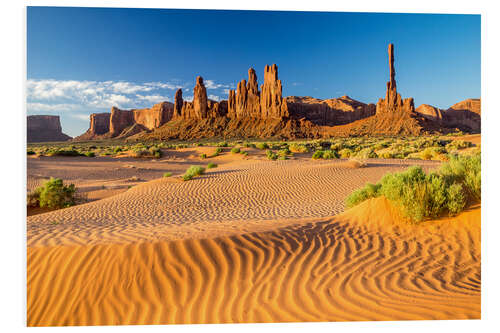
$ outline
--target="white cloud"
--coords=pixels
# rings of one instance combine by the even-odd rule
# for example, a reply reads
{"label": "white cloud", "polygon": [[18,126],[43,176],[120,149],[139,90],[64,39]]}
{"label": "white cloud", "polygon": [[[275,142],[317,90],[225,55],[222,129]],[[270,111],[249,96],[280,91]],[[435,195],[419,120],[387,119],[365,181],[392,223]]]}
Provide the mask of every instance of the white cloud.
{"label": "white cloud", "polygon": [[165,94],[172,93],[174,89],[182,88],[181,84],[169,82],[157,82],[137,83],[125,81],[88,81],[66,80],[42,79],[29,79],[27,82],[27,104],[28,112],[62,112],[74,110],[86,110],[90,112],[102,111],[113,106],[126,109],[150,107],[152,104],[171,100]]}
{"label": "white cloud", "polygon": [[210,94],[209,96],[208,94],[208,99],[214,100],[215,101],[219,101],[220,99],[220,97],[216,95]]}
{"label": "white cloud", "polygon": [[211,90],[223,88],[228,88],[232,87],[230,85],[215,83],[215,81],[213,80],[204,80],[204,84],[206,88]]}
{"label": "white cloud", "polygon": [[184,95],[183,100],[186,101],[192,102],[193,100],[193,96],[185,96]]}
{"label": "white cloud", "polygon": [[89,122],[89,118],[90,119],[88,114],[73,114],[69,115],[73,118],[83,121],[88,122]]}

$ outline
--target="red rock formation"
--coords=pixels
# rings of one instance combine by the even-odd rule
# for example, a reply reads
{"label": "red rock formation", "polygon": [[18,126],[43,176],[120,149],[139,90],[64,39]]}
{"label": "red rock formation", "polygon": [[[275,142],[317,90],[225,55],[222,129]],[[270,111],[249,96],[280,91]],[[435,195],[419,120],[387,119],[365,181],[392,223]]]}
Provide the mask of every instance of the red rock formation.
{"label": "red rock formation", "polygon": [[278,69],[276,63],[271,66],[266,65],[264,75],[264,82],[261,86],[260,102],[261,104],[261,116],[263,119],[270,118],[284,118],[289,117],[289,114],[286,101],[285,102],[282,96],[282,87],[281,80],[278,79]]}
{"label": "red rock formation", "polygon": [[63,133],[60,122],[60,116],[44,115],[32,115],[27,117],[27,142],[41,142],[62,141],[66,141],[72,138],[71,137]]}
{"label": "red rock formation", "polygon": [[109,133],[111,137],[119,136],[121,132],[128,127],[134,125],[134,115],[132,110],[121,110],[116,107],[111,107],[110,124],[110,129]]}
{"label": "red rock formation", "polygon": [[182,91],[182,89],[178,89],[175,94],[174,101],[174,105],[173,118],[177,118],[181,116],[181,112],[183,104]]}
{"label": "red rock formation", "polygon": [[201,119],[207,118],[208,114],[207,113],[208,108],[207,101],[208,101],[207,96],[206,87],[204,86],[203,79],[200,75],[196,79],[196,84],[194,88],[193,109],[194,113],[192,118]]}
{"label": "red rock formation", "polygon": [[194,92],[193,101],[191,102],[184,101],[182,105],[181,114],[181,118],[186,119],[203,119],[220,117],[228,115],[228,101],[223,101],[219,102],[211,100],[207,98],[206,88],[203,83],[203,78],[199,75],[196,80],[196,85],[194,88]]}
{"label": "red rock formation", "polygon": [[418,114],[427,119],[436,121],[441,122],[443,118],[443,110],[427,104],[422,104],[415,110],[417,114]]}
{"label": "red rock formation", "polygon": [[461,102],[455,104],[449,108],[444,112],[443,119],[446,126],[451,127],[456,127],[466,131],[481,132],[481,99],[468,99]]}
{"label": "red rock formation", "polygon": [[236,118],[236,95],[234,90],[229,90],[228,99],[228,111],[227,116],[230,118]]}
{"label": "red rock formation", "polygon": [[149,130],[159,127],[165,123],[172,119],[174,107],[172,103],[167,102],[163,102],[154,105],[154,106],[148,109],[138,109],[132,110],[134,115],[134,122],[143,126]]}
{"label": "red rock formation", "polygon": [[95,113],[90,115],[90,128],[89,126],[88,134],[93,136],[96,135],[101,135],[106,133],[109,132],[110,120],[111,113]]}
{"label": "red rock formation", "polygon": [[414,105],[413,98],[408,98],[403,101],[400,94],[397,92],[395,76],[394,59],[394,45],[390,43],[388,49],[389,61],[389,65],[390,79],[387,83],[386,95],[385,99],[379,99],[376,108],[376,113],[395,112],[407,112],[411,113],[415,111]]}
{"label": "red rock formation", "polygon": [[366,104],[355,100],[347,96],[337,98],[322,100],[310,97],[303,97],[292,96],[286,97],[286,101],[291,118],[303,118],[308,120],[317,125],[322,125],[331,126],[345,124],[374,115],[375,113],[375,104]]}

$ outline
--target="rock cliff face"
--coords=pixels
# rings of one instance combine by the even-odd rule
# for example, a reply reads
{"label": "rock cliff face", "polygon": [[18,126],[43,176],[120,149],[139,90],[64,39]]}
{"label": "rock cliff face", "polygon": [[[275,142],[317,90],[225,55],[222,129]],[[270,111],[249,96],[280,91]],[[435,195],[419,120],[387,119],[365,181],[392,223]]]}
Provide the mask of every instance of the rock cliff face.
{"label": "rock cliff face", "polygon": [[475,132],[481,132],[481,99],[468,99],[461,102],[455,104],[449,108],[444,112],[444,120],[447,126],[452,127],[457,127],[463,130]]}
{"label": "rock cliff face", "polygon": [[173,114],[173,118],[177,118],[181,117],[181,112],[183,104],[182,89],[178,89],[175,94],[174,101],[174,107]]}
{"label": "rock cliff face", "polygon": [[111,113],[95,113],[90,115],[90,127],[88,131],[90,135],[101,135],[106,133],[109,132],[110,120]]}
{"label": "rock cliff face", "polygon": [[441,122],[443,119],[443,110],[427,104],[422,104],[415,110],[418,114],[427,119],[436,121]]}
{"label": "rock cliff face", "polygon": [[72,138],[71,137],[63,133],[60,122],[60,116],[42,115],[32,115],[27,117],[27,142],[41,142],[62,141],[66,141]]}
{"label": "rock cliff face", "polygon": [[377,104],[376,109],[377,114],[381,113],[394,112],[403,112],[412,113],[415,111],[413,98],[408,98],[402,101],[401,95],[397,92],[395,76],[394,59],[394,45],[390,43],[388,48],[389,62],[389,69],[390,79],[387,83],[386,95],[384,99],[380,99]]}
{"label": "rock cliff face", "polygon": [[286,98],[286,101],[290,115],[296,118],[304,118],[317,125],[326,126],[332,126],[345,124],[374,115],[375,113],[375,104],[366,104],[355,100],[347,96],[343,96],[338,98],[323,100],[310,97],[303,97],[291,96]]}

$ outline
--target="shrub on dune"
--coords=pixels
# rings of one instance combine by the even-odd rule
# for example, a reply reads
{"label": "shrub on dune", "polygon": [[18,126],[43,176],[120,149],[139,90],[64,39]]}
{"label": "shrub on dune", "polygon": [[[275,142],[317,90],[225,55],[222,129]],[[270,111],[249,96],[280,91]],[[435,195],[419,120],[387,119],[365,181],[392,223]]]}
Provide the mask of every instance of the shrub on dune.
{"label": "shrub on dune", "polygon": [[278,157],[278,155],[272,151],[271,150],[267,150],[266,153],[266,157],[271,160],[276,160]]}
{"label": "shrub on dune", "polygon": [[203,154],[200,154],[200,158],[203,159],[207,158],[207,155],[205,153],[201,153]]}
{"label": "shrub on dune", "polygon": [[332,150],[325,150],[322,155],[322,158],[325,159],[337,159],[339,157],[336,151]]}
{"label": "shrub on dune", "polygon": [[200,166],[190,166],[182,177],[184,181],[190,180],[195,177],[204,174],[205,170],[206,169]]}
{"label": "shrub on dune", "polygon": [[35,189],[35,191],[28,195],[28,205],[36,207],[62,208],[71,206],[75,204],[75,195],[76,189],[74,184],[64,185],[62,179],[56,178],[50,178],[50,180],[46,181],[43,185]]}
{"label": "shrub on dune", "polygon": [[321,150],[317,150],[313,153],[312,158],[313,159],[321,159],[323,157],[323,153],[325,153]]}
{"label": "shrub on dune", "polygon": [[387,173],[376,185],[368,184],[363,188],[355,191],[346,198],[346,206],[350,208],[370,198],[383,196],[397,205],[411,222],[420,222],[427,218],[435,218],[447,213],[452,216],[458,214],[469,204],[481,200],[481,167],[480,154],[472,156],[455,156],[451,158],[450,162],[443,164],[439,171],[426,174],[421,167],[415,166],[409,168],[405,171],[397,173]]}
{"label": "shrub on dune", "polygon": [[269,147],[267,143],[263,143],[261,142],[259,143],[258,143],[254,146],[257,146],[255,147],[262,150],[270,148]]}
{"label": "shrub on dune", "polygon": [[240,149],[241,148],[235,147],[231,149],[231,153],[234,154],[240,153]]}
{"label": "shrub on dune", "polygon": [[171,177],[172,176],[172,172],[165,172],[163,175],[163,177]]}
{"label": "shrub on dune", "polygon": [[207,169],[209,169],[216,168],[217,166],[217,164],[211,162],[207,164]]}
{"label": "shrub on dune", "polygon": [[289,146],[289,150],[294,153],[307,153],[308,151],[308,147],[302,144],[295,143],[291,143]]}
{"label": "shrub on dune", "polygon": [[352,150],[348,148],[344,148],[339,151],[339,154],[341,158],[349,158],[353,155],[353,151]]}

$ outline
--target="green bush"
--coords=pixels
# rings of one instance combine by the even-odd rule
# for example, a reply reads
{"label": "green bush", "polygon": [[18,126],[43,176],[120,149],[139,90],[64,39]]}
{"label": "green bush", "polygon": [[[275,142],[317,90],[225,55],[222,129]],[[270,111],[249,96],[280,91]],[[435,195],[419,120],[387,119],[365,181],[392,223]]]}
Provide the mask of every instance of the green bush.
{"label": "green bush", "polygon": [[88,157],[95,157],[95,153],[91,151],[87,151],[89,152],[85,152],[84,155]]}
{"label": "green bush", "polygon": [[211,162],[209,163],[208,164],[206,168],[209,169],[216,168],[217,166],[217,164]]}
{"label": "green bush", "polygon": [[453,156],[448,163],[442,165],[439,171],[426,174],[421,167],[415,166],[409,168],[405,171],[398,173],[387,173],[376,185],[368,184],[363,188],[355,191],[346,198],[346,206],[350,208],[365,200],[382,195],[400,207],[404,215],[412,222],[419,222],[427,218],[436,218],[445,213],[455,215],[461,212],[468,204],[481,199],[481,167],[480,154],[470,156]]}
{"label": "green bush", "polygon": [[186,171],[184,175],[182,176],[183,180],[190,180],[196,176],[198,176],[204,174],[205,170],[206,169],[200,166],[190,166]]}
{"label": "green bush", "polygon": [[302,144],[295,143],[291,143],[289,146],[289,150],[294,153],[306,153],[309,151],[307,147],[308,146],[306,146]]}
{"label": "green bush", "polygon": [[265,149],[269,149],[269,147],[267,143],[263,143],[261,142],[256,144],[256,148],[263,150]]}
{"label": "green bush", "polygon": [[267,150],[266,153],[266,157],[271,160],[276,160],[278,157],[278,155],[272,151],[271,150]]}
{"label": "green bush", "polygon": [[81,156],[82,154],[78,151],[74,149],[65,150],[63,149],[56,149],[54,150],[48,150],[50,151],[46,154],[49,156]]}
{"label": "green bush", "polygon": [[241,148],[235,147],[231,149],[231,153],[234,154],[240,153],[240,149]]}
{"label": "green bush", "polygon": [[35,206],[53,208],[62,208],[71,206],[75,204],[75,195],[76,189],[73,183],[68,186],[64,185],[62,179],[56,178],[50,178],[50,180],[46,181],[43,185],[35,189],[35,191],[28,196],[28,205]]}
{"label": "green bush", "polygon": [[229,144],[226,142],[221,142],[216,145],[219,147],[228,147]]}
{"label": "green bush", "polygon": [[325,153],[321,150],[317,150],[313,153],[312,158],[313,159],[319,159],[323,158],[323,153]]}
{"label": "green bush", "polygon": [[371,148],[364,148],[356,153],[355,156],[358,158],[368,159],[369,158],[376,158],[378,157],[374,150]]}
{"label": "green bush", "polygon": [[339,157],[336,151],[332,150],[325,150],[324,152],[323,150],[322,158],[325,159],[335,159]]}
{"label": "green bush", "polygon": [[351,158],[349,157],[353,156],[353,152],[352,150],[348,148],[344,148],[339,151],[339,154],[341,158]]}
{"label": "green bush", "polygon": [[205,153],[201,153],[203,154],[200,154],[200,158],[203,159],[207,158],[207,155]]}
{"label": "green bush", "polygon": [[163,175],[163,177],[171,177],[172,176],[172,172],[165,172]]}

